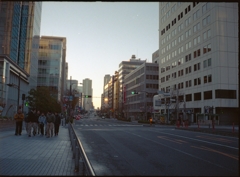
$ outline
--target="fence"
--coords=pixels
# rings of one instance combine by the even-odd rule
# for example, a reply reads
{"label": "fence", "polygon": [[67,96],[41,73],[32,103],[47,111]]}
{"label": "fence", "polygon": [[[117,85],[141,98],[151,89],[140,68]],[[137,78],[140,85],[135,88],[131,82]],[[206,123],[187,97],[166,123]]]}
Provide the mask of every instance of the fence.
{"label": "fence", "polygon": [[83,176],[95,176],[95,174],[89,161],[84,150],[82,145],[80,141],[76,135],[76,133],[71,123],[68,123],[68,128],[71,142],[73,154],[73,159],[75,159],[75,172],[76,172]]}

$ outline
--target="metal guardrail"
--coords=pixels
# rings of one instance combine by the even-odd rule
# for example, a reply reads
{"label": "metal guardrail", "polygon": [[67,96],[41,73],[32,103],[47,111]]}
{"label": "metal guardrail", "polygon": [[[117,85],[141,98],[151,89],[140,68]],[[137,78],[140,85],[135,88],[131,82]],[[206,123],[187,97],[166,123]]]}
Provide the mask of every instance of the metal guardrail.
{"label": "metal guardrail", "polygon": [[73,154],[73,159],[75,159],[75,172],[76,172],[83,176],[95,176],[94,170],[93,169],[88,159],[81,143],[79,139],[77,138],[76,133],[71,123],[68,123],[68,128],[71,142]]}

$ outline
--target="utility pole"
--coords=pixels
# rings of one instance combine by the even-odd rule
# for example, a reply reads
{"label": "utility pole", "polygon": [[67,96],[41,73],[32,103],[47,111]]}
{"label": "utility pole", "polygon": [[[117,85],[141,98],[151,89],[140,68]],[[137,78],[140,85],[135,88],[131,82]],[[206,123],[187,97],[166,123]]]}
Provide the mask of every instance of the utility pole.
{"label": "utility pole", "polygon": [[177,87],[177,90],[176,100],[177,108],[177,121],[179,118],[179,114],[178,116],[179,108],[179,101],[178,97],[179,95],[179,91]]}

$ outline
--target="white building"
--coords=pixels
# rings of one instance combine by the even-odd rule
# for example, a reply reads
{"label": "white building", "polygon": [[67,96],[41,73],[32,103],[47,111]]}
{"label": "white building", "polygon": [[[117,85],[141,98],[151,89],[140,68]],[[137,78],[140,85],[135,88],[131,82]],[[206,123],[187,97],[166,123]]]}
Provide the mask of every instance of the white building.
{"label": "white building", "polygon": [[[193,109],[192,122],[196,122],[197,118],[196,113],[202,113],[202,120],[209,119],[203,115],[209,109],[204,109],[213,106],[213,113],[218,114],[217,120],[221,124],[231,124],[239,120],[237,111],[239,98],[238,69],[238,43],[239,39],[238,34],[238,3],[190,2],[160,2],[159,25],[159,89],[168,92],[175,89],[179,90],[179,94],[185,102],[186,110]],[[179,104],[179,111],[184,110],[183,104]]]}
{"label": "white building", "polygon": [[86,97],[88,94],[88,96],[92,96],[93,91],[92,88],[92,80],[91,80],[88,78],[87,78],[83,80],[83,107],[86,111],[90,111],[88,110],[92,109],[93,106],[92,101],[92,97]]}

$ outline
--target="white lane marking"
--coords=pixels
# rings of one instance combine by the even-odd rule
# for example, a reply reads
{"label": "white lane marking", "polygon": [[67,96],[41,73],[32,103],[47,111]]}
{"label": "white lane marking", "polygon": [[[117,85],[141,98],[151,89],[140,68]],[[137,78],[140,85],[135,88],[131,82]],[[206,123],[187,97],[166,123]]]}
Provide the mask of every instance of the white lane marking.
{"label": "white lane marking", "polygon": [[[155,141],[148,138],[143,137],[134,133],[128,132],[129,133],[139,137],[153,142],[161,145],[171,149],[179,152],[185,154],[194,158],[196,158],[205,162],[209,163],[213,165],[215,165],[221,168],[223,168],[230,171],[235,172],[235,171],[229,169],[218,164],[210,162],[211,161],[206,160],[196,156],[189,153],[187,153],[178,149],[171,147],[161,143]],[[126,130],[125,132],[127,132]]]}
{"label": "white lane marking", "polygon": [[[166,134],[174,136],[181,137],[183,138],[192,140],[197,141],[204,142],[210,144],[221,146],[229,148],[238,150],[240,148],[237,148],[229,146],[216,143],[214,143],[207,141],[197,139],[193,138],[185,137],[186,136],[176,135],[174,134],[161,132],[162,134]],[[155,132],[157,132],[156,130]]]}

